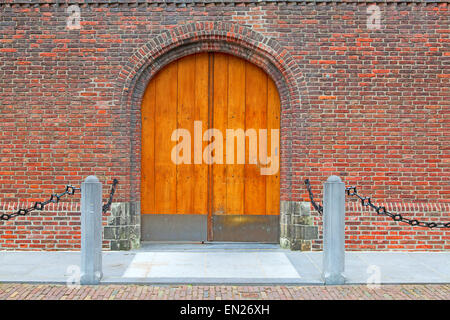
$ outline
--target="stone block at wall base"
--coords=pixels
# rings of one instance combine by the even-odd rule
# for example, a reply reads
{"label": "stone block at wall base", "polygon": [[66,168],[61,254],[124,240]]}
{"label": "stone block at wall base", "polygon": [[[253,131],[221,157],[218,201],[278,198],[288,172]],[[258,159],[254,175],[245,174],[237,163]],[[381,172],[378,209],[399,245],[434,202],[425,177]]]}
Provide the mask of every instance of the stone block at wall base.
{"label": "stone block at wall base", "polygon": [[318,227],[313,225],[313,221],[310,215],[310,206],[309,202],[281,201],[280,224],[280,244],[281,248],[289,249],[295,251],[310,251],[312,246],[312,240],[318,239]]}
{"label": "stone block at wall base", "polygon": [[104,239],[110,241],[111,250],[129,250],[136,249],[140,247],[141,232],[140,227],[140,206],[139,202],[128,202],[126,203],[113,203],[111,206],[111,214],[107,220],[107,226],[104,227]]}
{"label": "stone block at wall base", "polygon": [[284,238],[280,238],[280,247],[284,249],[288,249],[292,251],[311,251],[311,249],[312,241],[308,240],[296,240]]}

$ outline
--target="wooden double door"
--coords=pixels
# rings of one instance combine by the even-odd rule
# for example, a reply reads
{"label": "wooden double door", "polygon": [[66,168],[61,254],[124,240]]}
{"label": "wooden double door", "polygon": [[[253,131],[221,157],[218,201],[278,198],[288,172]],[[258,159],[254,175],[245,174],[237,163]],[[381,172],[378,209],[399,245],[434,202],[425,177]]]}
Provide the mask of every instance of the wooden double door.
{"label": "wooden double door", "polygon": [[[141,190],[142,240],[184,241],[245,241],[278,242],[279,226],[280,180],[279,167],[274,164],[275,158],[279,159],[280,99],[274,82],[262,69],[242,59],[222,53],[200,53],[184,57],[169,64],[154,76],[146,88],[142,103]],[[226,129],[244,132],[244,143],[239,144],[239,135],[229,136]],[[272,160],[270,164],[262,163],[259,155],[264,154],[262,147],[266,149]],[[272,165],[272,172],[263,174],[262,169]],[[252,141],[255,132],[257,139],[257,153]],[[265,144],[261,132],[267,136]],[[242,163],[242,152],[245,157]]]}

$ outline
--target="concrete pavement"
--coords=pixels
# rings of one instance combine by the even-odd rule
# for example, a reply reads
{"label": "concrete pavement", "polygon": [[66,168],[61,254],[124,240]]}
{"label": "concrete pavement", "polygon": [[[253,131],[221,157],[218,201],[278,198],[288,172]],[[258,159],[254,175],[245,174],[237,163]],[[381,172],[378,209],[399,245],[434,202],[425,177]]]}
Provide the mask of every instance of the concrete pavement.
{"label": "concrete pavement", "polygon": [[[103,275],[102,284],[144,283],[149,284],[191,284],[294,285],[321,285],[322,252],[300,252],[281,249],[278,245],[233,243],[189,244],[170,244],[146,243],[139,250],[103,252]],[[394,284],[441,284],[450,283],[450,252],[354,252],[346,252],[346,284],[365,284],[369,283]],[[72,251],[45,252],[41,251],[0,251],[0,282],[47,283],[61,283],[76,282],[80,264],[80,253]]]}

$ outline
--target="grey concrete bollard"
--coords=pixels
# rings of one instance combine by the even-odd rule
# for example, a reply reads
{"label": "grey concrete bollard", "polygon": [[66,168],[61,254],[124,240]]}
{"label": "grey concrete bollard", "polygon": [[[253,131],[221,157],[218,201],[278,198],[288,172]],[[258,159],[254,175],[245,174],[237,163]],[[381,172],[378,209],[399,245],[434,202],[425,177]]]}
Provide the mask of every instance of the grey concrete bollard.
{"label": "grey concrete bollard", "polygon": [[330,176],[324,185],[323,216],[323,272],[322,277],[326,285],[333,285],[344,284],[345,280],[344,274],[345,260],[345,185],[338,176]]}
{"label": "grey concrete bollard", "polygon": [[82,184],[81,189],[81,276],[80,283],[84,285],[92,285],[99,284],[102,274],[102,186],[97,177],[93,176],[88,176]]}

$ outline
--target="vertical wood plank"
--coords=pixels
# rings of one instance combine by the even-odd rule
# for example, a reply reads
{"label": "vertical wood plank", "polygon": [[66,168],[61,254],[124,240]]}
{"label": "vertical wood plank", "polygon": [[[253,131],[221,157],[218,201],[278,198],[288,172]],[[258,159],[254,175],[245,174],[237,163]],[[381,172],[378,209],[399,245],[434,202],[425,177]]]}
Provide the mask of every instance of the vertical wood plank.
{"label": "vertical wood plank", "polygon": [[155,159],[154,148],[155,102],[155,82],[151,81],[145,91],[141,107],[142,117],[142,125],[141,164],[141,212],[145,214],[155,213],[155,180],[154,171]]}
{"label": "vertical wood plank", "polygon": [[[246,123],[246,129],[255,129],[258,135],[260,128],[266,128],[267,96],[267,75],[258,67],[250,63],[246,63],[246,107],[245,111]],[[249,145],[247,140],[246,146],[245,185],[245,214],[262,215],[266,215],[266,195],[265,176],[261,176],[259,164],[248,164],[249,149]]]}
{"label": "vertical wood plank", "polygon": [[176,119],[177,107],[177,62],[175,61],[163,69],[155,78],[156,93],[155,132],[155,194],[156,204],[155,202],[156,213],[163,214],[172,214],[176,213],[176,198],[177,194],[176,183],[176,166],[171,159],[171,149],[177,144],[171,141],[172,132],[176,129],[177,125]]}
{"label": "vertical wood plank", "polygon": [[[213,86],[213,128],[220,130],[223,133],[225,133],[227,126],[228,90],[228,55],[219,53],[215,53],[214,56],[213,77],[214,81]],[[223,154],[222,164],[212,164],[212,193],[213,195],[212,204],[213,215],[226,214],[226,202],[227,198],[226,181],[226,165],[224,165],[226,156],[225,148],[224,147]],[[225,147],[224,141],[217,141]]]}
{"label": "vertical wood plank", "polygon": [[[227,120],[228,124],[227,129],[241,129],[245,131],[245,61],[236,57],[230,56],[228,70],[228,118]],[[245,150],[238,150],[237,138],[230,144],[234,145],[234,155],[233,164],[226,164],[227,168],[226,176],[227,188],[227,214],[240,215],[244,214],[244,164],[237,164],[237,158],[238,152],[243,152],[245,156]],[[226,143],[230,143],[227,139]],[[244,146],[245,149],[245,141]]]}
{"label": "vertical wood plank", "polygon": [[[198,132],[200,142],[199,153],[200,163],[194,163],[194,182],[193,186],[194,194],[193,213],[198,214],[208,214],[208,165],[203,162],[203,151],[207,143],[203,141],[203,134],[208,128],[208,75],[209,61],[208,53],[203,53],[195,55],[195,92],[194,115],[194,121],[201,121],[202,125],[201,132]],[[194,146],[194,136],[192,136],[193,148]]]}
{"label": "vertical wood plank", "polygon": [[[213,102],[214,75],[213,71],[214,61],[214,53],[209,53],[208,56],[208,126],[207,124],[208,129],[213,128],[213,108],[214,100]],[[213,171],[211,165],[207,165],[208,171],[207,175],[208,179],[208,198],[207,203],[208,207],[207,224],[207,238],[210,242],[214,239],[213,228],[212,216],[213,212],[213,192],[212,188],[213,184]]]}
{"label": "vertical wood plank", "polygon": [[176,115],[177,119],[177,129],[185,129],[191,134],[191,140],[189,141],[191,154],[189,164],[182,163],[176,166],[177,172],[177,214],[192,214],[194,207],[194,191],[193,148],[194,118],[195,96],[195,56],[191,55],[178,60],[178,70],[177,111]]}
{"label": "vertical wood plank", "polygon": [[[268,155],[274,156],[270,153],[272,149],[271,143],[271,129],[280,129],[280,101],[278,92],[274,82],[270,77],[267,77],[268,81],[268,92],[267,115],[268,139]],[[271,215],[279,215],[280,211],[280,171],[279,169],[275,174],[266,176],[266,214]],[[281,155],[280,154],[280,143],[278,140],[278,146],[277,155],[279,160],[278,163],[280,164]]]}

